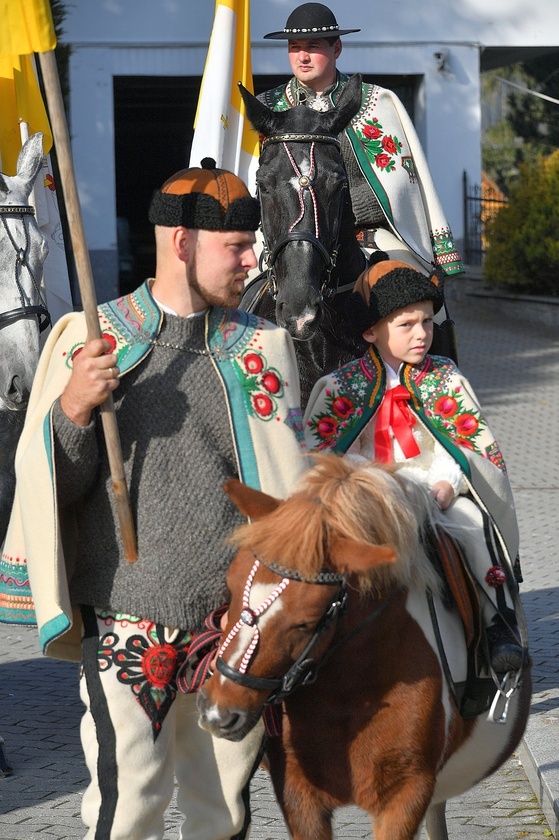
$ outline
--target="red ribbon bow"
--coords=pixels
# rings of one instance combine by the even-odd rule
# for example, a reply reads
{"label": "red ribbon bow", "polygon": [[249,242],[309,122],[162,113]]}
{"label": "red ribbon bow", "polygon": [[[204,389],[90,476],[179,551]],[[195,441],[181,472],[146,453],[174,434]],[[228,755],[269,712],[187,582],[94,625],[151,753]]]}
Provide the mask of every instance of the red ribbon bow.
{"label": "red ribbon bow", "polygon": [[386,392],[378,412],[374,436],[375,450],[375,458],[380,462],[388,463],[393,460],[391,439],[388,430],[392,428],[394,437],[398,442],[406,459],[420,454],[420,450],[411,430],[417,421],[407,405],[411,395],[403,385],[399,385]]}

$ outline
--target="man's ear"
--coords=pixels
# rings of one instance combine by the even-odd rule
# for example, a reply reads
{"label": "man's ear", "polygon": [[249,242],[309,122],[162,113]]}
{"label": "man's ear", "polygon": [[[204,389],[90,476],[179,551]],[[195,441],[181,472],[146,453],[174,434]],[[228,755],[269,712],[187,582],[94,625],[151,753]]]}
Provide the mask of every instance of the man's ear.
{"label": "man's ear", "polygon": [[338,39],[334,45],[334,57],[337,61],[342,51],[343,46],[341,38],[338,38]]}
{"label": "man's ear", "polygon": [[173,247],[178,258],[184,262],[187,262],[191,249],[193,246],[193,232],[187,228],[182,226],[180,226],[174,229],[172,239]]}

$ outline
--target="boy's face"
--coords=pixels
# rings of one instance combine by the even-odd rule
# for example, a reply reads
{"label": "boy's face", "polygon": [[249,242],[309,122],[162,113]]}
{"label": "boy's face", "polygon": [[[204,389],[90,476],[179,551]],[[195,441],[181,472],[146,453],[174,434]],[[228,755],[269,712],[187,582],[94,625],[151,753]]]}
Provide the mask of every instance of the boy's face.
{"label": "boy's face", "polygon": [[431,345],[433,337],[433,303],[429,301],[423,301],[399,309],[379,321],[362,334],[365,340],[375,344],[383,360],[396,370],[402,362],[410,364],[419,364],[427,354]]}

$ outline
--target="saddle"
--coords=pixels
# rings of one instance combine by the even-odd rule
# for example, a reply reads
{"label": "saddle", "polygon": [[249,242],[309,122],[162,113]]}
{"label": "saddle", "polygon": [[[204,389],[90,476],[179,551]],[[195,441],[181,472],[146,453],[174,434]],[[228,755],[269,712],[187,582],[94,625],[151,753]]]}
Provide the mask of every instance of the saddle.
{"label": "saddle", "polygon": [[427,529],[423,537],[424,547],[428,556],[444,585],[443,600],[447,608],[455,608],[462,622],[467,652],[467,671],[466,680],[462,682],[455,682],[450,671],[432,597],[429,595],[429,604],[433,626],[446,678],[453,694],[460,715],[465,718],[477,717],[489,708],[495,695],[495,685],[493,679],[489,676],[487,666],[487,648],[480,599],[475,579],[470,569],[464,553],[459,543],[440,527],[434,526]]}

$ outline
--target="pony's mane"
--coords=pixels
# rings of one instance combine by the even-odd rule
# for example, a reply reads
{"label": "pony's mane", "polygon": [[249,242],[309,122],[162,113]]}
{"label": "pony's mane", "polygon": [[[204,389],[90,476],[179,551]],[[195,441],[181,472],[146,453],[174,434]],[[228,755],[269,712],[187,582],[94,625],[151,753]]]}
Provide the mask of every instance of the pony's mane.
{"label": "pony's mane", "polygon": [[299,572],[304,578],[311,579],[324,568],[328,568],[333,534],[374,545],[391,545],[396,551],[399,560],[395,564],[381,566],[359,577],[359,588],[379,590],[394,586],[419,586],[437,591],[438,579],[421,546],[420,536],[432,513],[426,489],[417,482],[400,476],[394,468],[368,464],[364,467],[355,465],[348,459],[331,454],[314,456],[316,465],[307,472],[295,493],[270,514],[237,530],[232,539],[240,547],[248,547],[265,560]]}

